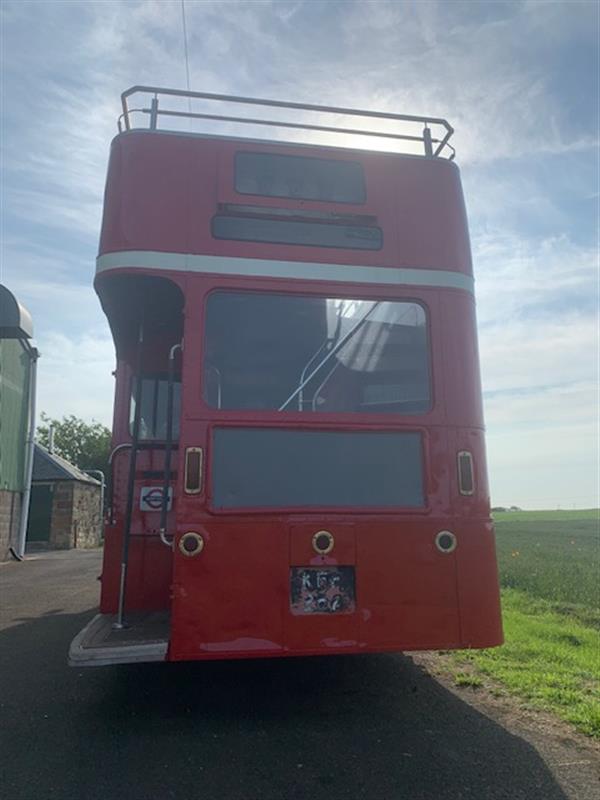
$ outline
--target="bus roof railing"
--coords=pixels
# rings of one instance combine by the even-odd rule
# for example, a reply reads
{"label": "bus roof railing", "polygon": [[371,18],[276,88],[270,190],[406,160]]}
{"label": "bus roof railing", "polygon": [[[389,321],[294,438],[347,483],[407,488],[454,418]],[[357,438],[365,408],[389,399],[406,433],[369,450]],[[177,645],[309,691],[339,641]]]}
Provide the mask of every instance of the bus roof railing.
{"label": "bus roof railing", "polygon": [[[456,151],[448,142],[455,129],[443,118],[392,113],[255,98],[136,85],[121,94],[122,112],[118,120],[119,131],[133,129],[131,115],[137,112],[149,116],[149,129],[157,131],[160,117],[195,119],[266,126],[311,131],[363,136],[407,142],[420,142],[423,146],[423,154],[428,157],[446,157],[452,160]],[[251,106],[357,117],[364,119],[388,121],[424,126],[420,131],[411,133],[361,129],[309,123],[198,112],[192,112],[191,99],[230,103]],[[161,107],[159,103],[159,96],[188,98],[188,111]],[[138,94],[151,95],[150,107],[131,108],[128,99]],[[440,132],[434,136],[430,125]]]}

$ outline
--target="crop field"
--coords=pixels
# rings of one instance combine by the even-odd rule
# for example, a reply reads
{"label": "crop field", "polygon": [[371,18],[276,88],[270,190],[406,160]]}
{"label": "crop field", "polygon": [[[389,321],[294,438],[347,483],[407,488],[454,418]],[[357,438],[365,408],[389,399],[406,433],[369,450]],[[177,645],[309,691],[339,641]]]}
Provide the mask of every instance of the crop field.
{"label": "crop field", "polygon": [[582,605],[586,609],[600,610],[598,511],[576,511],[536,512],[494,513],[500,580],[502,588],[518,589],[533,597],[560,603]]}
{"label": "crop field", "polygon": [[517,695],[533,706],[551,711],[591,736],[600,737],[600,559],[599,514],[597,510],[576,511],[504,512],[494,514],[503,609],[505,643],[502,647],[483,651],[465,651],[454,654],[455,662],[469,669],[456,672],[456,683],[479,686],[489,677],[503,691]]}

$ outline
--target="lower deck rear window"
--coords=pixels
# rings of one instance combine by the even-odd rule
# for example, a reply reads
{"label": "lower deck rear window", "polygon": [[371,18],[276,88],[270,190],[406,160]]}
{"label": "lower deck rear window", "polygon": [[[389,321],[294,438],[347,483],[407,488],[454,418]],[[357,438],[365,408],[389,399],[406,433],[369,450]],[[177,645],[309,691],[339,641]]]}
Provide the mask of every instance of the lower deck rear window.
{"label": "lower deck rear window", "polygon": [[379,250],[382,246],[382,232],[380,228],[374,227],[313,222],[224,215],[216,215],[212,221],[212,235],[218,239],[274,243],[365,250]]}
{"label": "lower deck rear window", "polygon": [[424,496],[421,436],[418,432],[301,430],[260,428],[215,428],[212,452],[213,507],[220,509],[253,508],[346,507],[424,507]]}

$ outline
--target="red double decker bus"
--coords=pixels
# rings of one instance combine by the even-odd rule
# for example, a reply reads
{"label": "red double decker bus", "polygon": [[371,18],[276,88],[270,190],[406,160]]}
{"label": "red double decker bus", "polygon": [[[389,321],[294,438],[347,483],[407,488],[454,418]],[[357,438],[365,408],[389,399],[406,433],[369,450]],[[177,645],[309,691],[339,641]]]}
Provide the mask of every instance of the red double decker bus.
{"label": "red double decker bus", "polygon": [[[109,509],[106,522],[100,613],[72,642],[69,661],[76,665],[412,650],[490,647],[502,642],[495,546],[489,506],[470,247],[460,179],[449,140],[453,130],[445,120],[134,86],[124,93],[119,135],[112,142],[95,285],[114,337],[117,359]],[[332,138],[336,146],[166,129],[185,119],[229,126],[270,126]],[[276,119],[214,112],[216,104],[266,110]],[[366,137],[399,152],[359,148]],[[150,104],[131,108],[132,96]]]}

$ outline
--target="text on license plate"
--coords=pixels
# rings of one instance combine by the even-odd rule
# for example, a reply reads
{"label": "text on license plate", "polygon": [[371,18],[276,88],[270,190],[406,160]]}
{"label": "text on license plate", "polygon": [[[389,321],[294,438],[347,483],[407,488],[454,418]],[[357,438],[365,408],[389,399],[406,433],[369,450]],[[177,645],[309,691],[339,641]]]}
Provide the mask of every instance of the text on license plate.
{"label": "text on license plate", "polygon": [[340,566],[336,567],[291,567],[290,572],[290,606],[293,614],[334,613],[353,613],[355,609],[355,569],[351,566]]}

